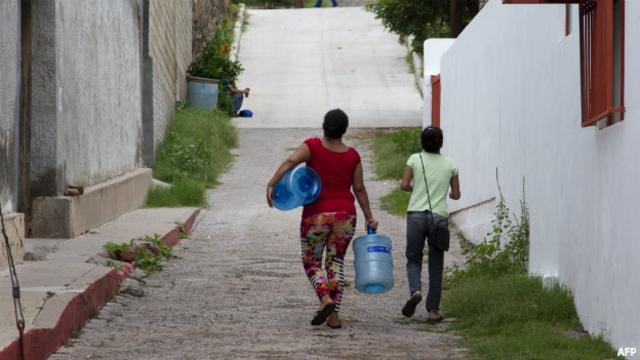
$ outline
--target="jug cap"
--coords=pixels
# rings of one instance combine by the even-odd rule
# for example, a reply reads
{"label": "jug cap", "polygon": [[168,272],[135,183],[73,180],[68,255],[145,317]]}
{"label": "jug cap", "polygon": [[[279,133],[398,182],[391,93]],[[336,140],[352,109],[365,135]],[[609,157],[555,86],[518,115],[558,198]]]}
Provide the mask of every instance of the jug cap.
{"label": "jug cap", "polygon": [[369,235],[376,234],[376,229],[371,226],[372,225],[367,225],[367,234]]}

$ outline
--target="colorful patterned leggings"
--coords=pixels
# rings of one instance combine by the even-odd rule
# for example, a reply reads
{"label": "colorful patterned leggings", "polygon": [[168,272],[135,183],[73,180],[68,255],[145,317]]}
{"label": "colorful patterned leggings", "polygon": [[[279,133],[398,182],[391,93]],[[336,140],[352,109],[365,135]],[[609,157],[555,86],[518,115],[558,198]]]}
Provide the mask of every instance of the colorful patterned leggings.
{"label": "colorful patterned leggings", "polygon": [[[301,236],[302,258],[304,269],[319,299],[328,294],[335,304],[335,311],[339,311],[340,306],[343,295],[344,279],[344,257],[355,230],[356,216],[345,212],[337,212],[333,213],[322,213],[314,215],[302,220],[301,227]],[[326,248],[325,264],[326,278],[321,267],[322,259],[325,248]]]}

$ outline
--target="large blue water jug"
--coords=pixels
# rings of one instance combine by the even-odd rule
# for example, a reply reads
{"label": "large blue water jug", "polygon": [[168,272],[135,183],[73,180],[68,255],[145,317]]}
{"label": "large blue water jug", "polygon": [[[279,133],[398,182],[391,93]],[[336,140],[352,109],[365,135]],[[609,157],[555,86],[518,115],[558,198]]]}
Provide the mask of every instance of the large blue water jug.
{"label": "large blue water jug", "polygon": [[319,196],[322,189],[322,185],[319,175],[312,168],[304,166],[300,166],[288,171],[280,180],[274,188],[273,202],[275,207],[281,210],[290,210],[300,206],[315,202]]}
{"label": "large blue water jug", "polygon": [[376,234],[374,228],[368,227],[368,234],[355,239],[353,244],[355,260],[355,276],[356,289],[361,292],[374,294],[386,292],[395,286],[394,285],[392,251],[392,243],[389,237]]}

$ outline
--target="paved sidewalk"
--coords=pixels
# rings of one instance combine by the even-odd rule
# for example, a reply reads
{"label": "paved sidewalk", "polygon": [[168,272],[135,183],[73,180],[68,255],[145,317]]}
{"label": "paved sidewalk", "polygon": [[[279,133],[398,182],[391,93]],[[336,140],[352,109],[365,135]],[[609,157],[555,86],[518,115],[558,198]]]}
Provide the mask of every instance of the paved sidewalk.
{"label": "paved sidewalk", "polygon": [[398,42],[398,36],[385,30],[373,14],[357,7],[339,8],[275,10],[249,10],[249,26],[243,35],[239,58],[246,70],[239,79],[238,86],[252,88],[251,96],[245,100],[244,107],[253,110],[254,118],[236,118],[236,124],[242,128],[318,128],[327,109],[339,107],[348,113],[352,127],[389,127],[420,126],[422,122],[422,99],[405,59],[407,49]]}
{"label": "paved sidewalk", "polygon": [[[26,248],[40,261],[28,261],[17,267],[17,273],[22,287],[22,296],[26,325],[25,336],[28,359],[40,359],[52,353],[78,329],[80,325],[113,296],[130,267],[120,271],[102,265],[108,259],[101,246],[109,241],[123,242],[146,235],[159,234],[169,245],[179,242],[180,233],[177,223],[192,225],[198,210],[193,208],[180,209],[142,209],[129,213],[82,236],[70,240],[26,239]],[[10,290],[11,285],[7,270],[0,272],[0,316],[0,359],[17,359],[17,333]]]}
{"label": "paved sidewalk", "polygon": [[[347,288],[342,310],[344,329],[332,330],[326,326],[312,327],[309,323],[318,305],[317,299],[302,269],[298,236],[300,210],[285,212],[269,209],[264,200],[265,183],[276,167],[304,138],[319,134],[315,130],[276,129],[270,130],[241,130],[237,161],[229,172],[222,176],[220,185],[210,193],[211,208],[204,213],[192,237],[175,247],[180,259],[169,262],[166,270],[147,278],[146,297],[119,296],[91,321],[71,346],[62,348],[52,359],[325,359],[465,359],[465,351],[459,346],[457,337],[450,333],[440,333],[423,322],[426,312],[422,303],[416,315],[416,321],[405,321],[399,313],[408,293],[404,268],[404,220],[379,210],[379,199],[397,184],[375,181],[371,172],[371,153],[365,145],[373,135],[371,130],[350,130],[350,142],[357,144],[364,160],[367,184],[375,214],[381,224],[380,232],[392,237],[396,286],[391,292],[375,296],[360,294],[352,287]],[[354,280],[352,252],[350,248],[345,264],[347,280]],[[446,255],[448,264],[460,256],[454,240],[452,251]],[[363,234],[363,220],[359,219],[358,236]]]}

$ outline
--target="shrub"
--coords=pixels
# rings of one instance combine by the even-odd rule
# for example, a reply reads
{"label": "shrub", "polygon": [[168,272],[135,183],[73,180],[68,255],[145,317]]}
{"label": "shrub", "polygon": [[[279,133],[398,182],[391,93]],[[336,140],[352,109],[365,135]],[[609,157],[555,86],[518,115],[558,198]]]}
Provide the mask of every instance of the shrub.
{"label": "shrub", "polygon": [[192,63],[187,72],[192,76],[213,79],[235,81],[242,72],[243,68],[239,62],[229,59],[229,56],[233,40],[233,34],[230,28],[228,19],[223,19],[218,26],[213,36],[209,39],[199,55]]}
{"label": "shrub", "polygon": [[[499,200],[496,206],[495,218],[492,222],[492,230],[479,245],[468,244],[462,249],[466,259],[466,268],[462,269],[455,265],[446,269],[445,286],[449,288],[453,286],[463,278],[478,276],[497,276],[505,274],[527,274],[528,270],[529,250],[529,211],[526,199],[523,179],[523,191],[520,203],[520,214],[513,218],[506,204],[498,182]],[[496,170],[496,181],[498,179]]]}
{"label": "shrub", "polygon": [[154,168],[154,175],[157,179],[171,183],[187,178],[202,182],[207,186],[215,186],[217,177],[233,159],[229,149],[235,146],[237,141],[236,131],[227,115],[218,110],[204,112],[192,109],[186,109],[177,113],[163,144],[159,147]]}

